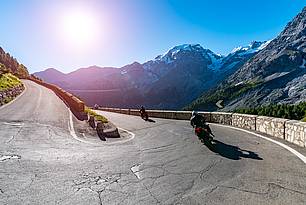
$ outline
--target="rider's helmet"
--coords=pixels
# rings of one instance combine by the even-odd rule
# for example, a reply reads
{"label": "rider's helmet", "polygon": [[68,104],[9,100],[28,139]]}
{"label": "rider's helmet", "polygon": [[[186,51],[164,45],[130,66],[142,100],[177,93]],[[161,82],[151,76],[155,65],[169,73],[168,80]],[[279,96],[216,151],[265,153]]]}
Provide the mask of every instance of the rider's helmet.
{"label": "rider's helmet", "polygon": [[192,116],[194,116],[198,114],[198,112],[194,110],[193,112],[192,110]]}

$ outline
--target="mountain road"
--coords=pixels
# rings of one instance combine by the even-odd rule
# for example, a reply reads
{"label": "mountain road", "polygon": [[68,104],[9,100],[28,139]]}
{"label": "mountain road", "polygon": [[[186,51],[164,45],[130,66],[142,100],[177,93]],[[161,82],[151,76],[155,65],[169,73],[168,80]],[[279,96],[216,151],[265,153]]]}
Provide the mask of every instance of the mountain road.
{"label": "mountain road", "polygon": [[[213,124],[210,125],[216,137],[213,146],[209,148],[201,143],[194,134],[193,130],[188,121],[151,118],[151,122],[144,121],[140,117],[97,111],[106,117],[117,126],[135,135],[131,140],[116,144],[108,144],[98,140],[94,143],[86,143],[76,140],[71,134],[73,127],[71,123],[71,114],[67,106],[50,90],[25,79],[24,82],[26,89],[22,95],[5,107],[0,108],[0,204],[136,204],[188,204],[192,205],[201,204],[306,204],[306,164],[298,157],[284,148],[272,142],[243,131]],[[306,150],[289,145],[305,156]],[[73,122],[77,121],[73,116]]]}

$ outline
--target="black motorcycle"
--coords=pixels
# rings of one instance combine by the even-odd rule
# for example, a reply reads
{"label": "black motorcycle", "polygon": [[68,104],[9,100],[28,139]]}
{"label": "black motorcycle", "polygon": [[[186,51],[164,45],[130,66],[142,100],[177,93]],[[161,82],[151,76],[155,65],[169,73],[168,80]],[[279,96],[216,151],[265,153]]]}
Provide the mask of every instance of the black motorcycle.
{"label": "black motorcycle", "polygon": [[145,111],[140,111],[140,115],[143,120],[148,121],[148,117],[149,119],[148,114],[146,111]]}

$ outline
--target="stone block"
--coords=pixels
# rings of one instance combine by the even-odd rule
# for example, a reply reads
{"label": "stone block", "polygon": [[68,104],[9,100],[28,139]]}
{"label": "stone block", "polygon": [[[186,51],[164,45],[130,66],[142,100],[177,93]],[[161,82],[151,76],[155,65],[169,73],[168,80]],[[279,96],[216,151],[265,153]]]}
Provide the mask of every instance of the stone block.
{"label": "stone block", "polygon": [[211,122],[216,123],[218,123],[228,125],[232,125],[232,113],[216,112],[211,112]]}
{"label": "stone block", "polygon": [[234,113],[232,116],[232,125],[238,127],[244,128],[247,129],[256,130],[256,115],[252,115],[238,114]]}

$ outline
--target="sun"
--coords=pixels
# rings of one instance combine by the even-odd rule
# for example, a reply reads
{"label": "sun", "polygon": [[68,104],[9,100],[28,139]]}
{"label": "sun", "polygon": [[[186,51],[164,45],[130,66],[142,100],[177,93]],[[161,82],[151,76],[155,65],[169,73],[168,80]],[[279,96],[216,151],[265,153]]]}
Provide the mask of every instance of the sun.
{"label": "sun", "polygon": [[98,31],[99,26],[97,21],[95,17],[92,13],[84,11],[85,10],[75,10],[64,13],[60,20],[61,28],[60,26],[61,35],[63,36],[63,40],[67,43],[80,47],[84,47],[94,43],[94,41],[98,38],[99,30]]}

